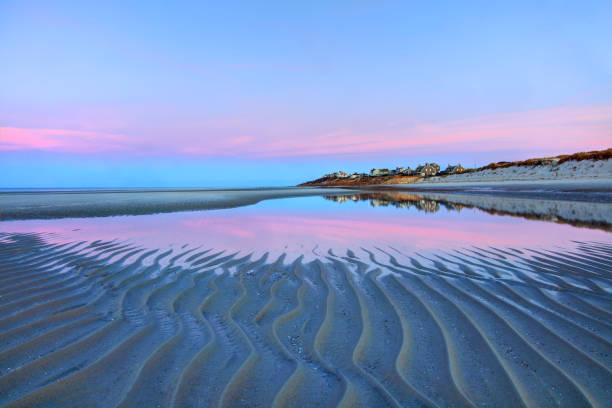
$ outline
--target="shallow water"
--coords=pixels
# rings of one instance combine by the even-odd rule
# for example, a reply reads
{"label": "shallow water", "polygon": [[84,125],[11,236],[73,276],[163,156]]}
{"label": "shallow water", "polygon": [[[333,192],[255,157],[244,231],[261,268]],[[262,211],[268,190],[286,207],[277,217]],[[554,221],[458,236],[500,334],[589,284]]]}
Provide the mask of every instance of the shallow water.
{"label": "shallow water", "polygon": [[231,209],[114,217],[0,221],[0,404],[11,406],[339,406],[568,406],[609,406],[612,399],[612,235],[606,222],[559,220],[558,216],[530,220],[523,209],[487,212],[458,203],[420,198],[381,197],[379,193],[364,197],[346,196],[275,199]]}

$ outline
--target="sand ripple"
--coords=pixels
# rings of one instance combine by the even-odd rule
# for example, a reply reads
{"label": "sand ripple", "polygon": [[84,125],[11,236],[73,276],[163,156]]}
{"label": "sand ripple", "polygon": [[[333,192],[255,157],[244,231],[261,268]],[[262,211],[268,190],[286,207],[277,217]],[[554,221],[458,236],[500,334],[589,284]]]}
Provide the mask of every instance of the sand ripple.
{"label": "sand ripple", "polygon": [[0,406],[177,406],[268,406],[521,407],[612,407],[612,244],[576,241],[572,247],[543,249],[476,247],[430,254],[403,253],[393,248],[358,248],[343,254],[319,251],[315,260],[262,257],[203,248],[151,249],[117,241],[51,243],[42,234],[0,234]]}

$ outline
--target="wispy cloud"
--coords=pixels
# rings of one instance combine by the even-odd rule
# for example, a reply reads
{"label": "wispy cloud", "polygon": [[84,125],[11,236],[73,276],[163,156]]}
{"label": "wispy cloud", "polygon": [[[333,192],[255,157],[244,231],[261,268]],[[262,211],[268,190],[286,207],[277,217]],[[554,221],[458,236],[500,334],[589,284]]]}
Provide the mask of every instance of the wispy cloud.
{"label": "wispy cloud", "polygon": [[443,152],[461,149],[465,151],[518,150],[522,149],[544,151],[554,149],[578,150],[583,149],[595,149],[610,146],[612,138],[612,105],[604,106],[587,106],[565,107],[491,115],[443,122],[417,123],[403,127],[394,125],[385,127],[375,132],[362,133],[357,130],[343,129],[335,132],[331,132],[308,139],[286,139],[271,144],[255,146],[252,153],[262,156],[304,156],[313,155],[373,154],[390,152],[399,153],[414,150]]}
{"label": "wispy cloud", "polygon": [[67,129],[33,129],[13,127],[0,127],[0,151],[17,150],[39,150],[88,154],[120,151],[130,154],[183,155],[194,157],[231,157],[259,159],[297,157],[363,156],[387,154],[467,152],[482,152],[507,150],[545,153],[568,152],[609,147],[612,140],[612,105],[580,105],[500,114],[437,122],[405,122],[397,121],[367,125],[372,131],[363,131],[359,128],[343,127],[312,136],[298,124],[280,126],[273,121],[263,123],[259,121],[225,121],[216,127],[181,124],[180,131],[158,129],[138,131],[134,129],[121,133]]}
{"label": "wispy cloud", "polygon": [[55,151],[81,153],[85,154],[109,151],[128,150],[131,148],[126,142],[125,137],[120,134],[76,130],[60,129],[35,129],[8,127],[0,127],[0,151],[17,150],[32,150]]}

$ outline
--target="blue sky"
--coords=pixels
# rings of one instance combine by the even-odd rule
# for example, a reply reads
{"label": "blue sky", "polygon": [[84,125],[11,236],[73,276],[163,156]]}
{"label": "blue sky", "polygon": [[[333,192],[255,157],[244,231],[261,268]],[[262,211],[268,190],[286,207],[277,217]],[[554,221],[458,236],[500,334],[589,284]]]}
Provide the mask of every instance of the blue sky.
{"label": "blue sky", "polygon": [[458,162],[468,165],[610,147],[612,136],[612,31],[610,2],[417,2],[82,2],[70,1],[40,2],[0,1],[0,79],[0,187],[284,185],[297,183],[335,169],[365,171],[374,166],[415,165],[422,161]]}

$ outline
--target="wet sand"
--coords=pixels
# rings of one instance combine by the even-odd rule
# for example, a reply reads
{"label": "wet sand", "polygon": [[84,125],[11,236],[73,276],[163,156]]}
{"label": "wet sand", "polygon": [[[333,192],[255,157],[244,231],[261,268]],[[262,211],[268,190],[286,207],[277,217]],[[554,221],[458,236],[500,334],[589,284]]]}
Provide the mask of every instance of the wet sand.
{"label": "wet sand", "polygon": [[608,242],[575,242],[572,247],[540,249],[484,246],[425,254],[375,247],[323,253],[315,260],[257,257],[215,249],[183,247],[160,250],[118,241],[52,242],[45,234],[4,234],[0,238],[0,405],[12,407],[51,406],[177,406],[297,406],[384,406],[607,407],[612,399],[612,245]]}
{"label": "wet sand", "polygon": [[385,185],[378,186],[379,190],[400,191],[454,193],[486,195],[494,195],[500,197],[523,198],[534,198],[556,200],[565,200],[612,203],[612,178],[593,178],[588,179],[543,180],[505,181],[478,181],[430,182],[424,181],[417,184]]}
{"label": "wet sand", "polygon": [[[66,218],[153,214],[158,213],[232,208],[256,204],[262,200],[321,195],[323,189],[290,187],[286,188],[237,189],[177,189],[91,190],[22,191],[0,191],[0,220]],[[344,192],[348,191],[341,189],[325,189],[325,193]]]}

